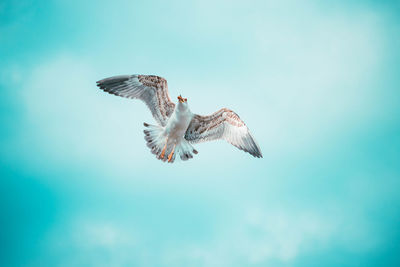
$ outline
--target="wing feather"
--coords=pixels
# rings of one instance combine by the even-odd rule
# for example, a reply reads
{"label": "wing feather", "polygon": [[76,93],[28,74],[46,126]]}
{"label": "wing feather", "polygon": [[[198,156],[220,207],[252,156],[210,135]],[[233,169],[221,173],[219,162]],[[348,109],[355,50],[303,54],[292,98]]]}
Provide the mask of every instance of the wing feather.
{"label": "wing feather", "polygon": [[168,119],[174,111],[175,105],[169,97],[167,81],[162,77],[151,75],[122,75],[120,76],[116,76],[97,81],[97,86],[101,89],[108,93],[123,97],[130,98],[140,99],[147,105],[156,121],[162,126],[166,125]]}
{"label": "wing feather", "polygon": [[241,150],[245,151],[258,158],[262,157],[261,151],[255,140],[250,133],[248,128],[236,113],[228,109],[224,108],[208,116],[195,115],[192,120],[185,134],[185,139],[192,143],[197,143],[214,140],[223,139]]}

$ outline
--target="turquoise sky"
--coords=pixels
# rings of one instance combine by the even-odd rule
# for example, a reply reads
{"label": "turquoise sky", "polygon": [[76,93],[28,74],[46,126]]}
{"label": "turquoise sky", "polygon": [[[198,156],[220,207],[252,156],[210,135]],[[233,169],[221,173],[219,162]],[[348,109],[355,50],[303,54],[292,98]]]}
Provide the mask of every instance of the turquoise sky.
{"label": "turquoise sky", "polygon": [[[2,0],[0,7],[0,266],[216,266],[400,266],[400,3],[396,1],[210,1],[81,1],[73,0],[43,1],[14,1]],[[187,98],[193,113],[209,114],[224,106],[236,111],[247,124],[263,151],[264,159],[255,159],[223,141],[196,145],[199,154],[191,161],[166,164],[155,159],[146,146],[143,137],[143,122],[155,123],[144,103],[108,95],[96,88],[95,81],[115,74],[158,74],[168,80],[171,97],[175,100],[180,93]]]}

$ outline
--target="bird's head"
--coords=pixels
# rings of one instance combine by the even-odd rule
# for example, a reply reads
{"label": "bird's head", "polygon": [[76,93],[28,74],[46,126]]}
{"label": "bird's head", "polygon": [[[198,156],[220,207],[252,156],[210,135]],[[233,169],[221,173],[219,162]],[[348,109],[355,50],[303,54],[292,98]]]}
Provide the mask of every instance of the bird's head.
{"label": "bird's head", "polygon": [[182,97],[180,94],[178,97],[179,102],[182,103],[186,103],[187,102],[187,98],[182,98]]}

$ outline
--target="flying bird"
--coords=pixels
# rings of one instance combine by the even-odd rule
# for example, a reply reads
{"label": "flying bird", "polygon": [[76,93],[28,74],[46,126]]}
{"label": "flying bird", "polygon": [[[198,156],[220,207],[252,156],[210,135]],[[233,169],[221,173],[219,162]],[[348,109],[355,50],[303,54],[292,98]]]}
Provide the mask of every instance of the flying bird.
{"label": "flying bird", "polygon": [[257,143],[250,133],[248,128],[234,111],[224,108],[208,116],[203,116],[192,113],[188,105],[187,99],[179,95],[177,104],[173,103],[170,98],[166,79],[153,75],[123,75],[121,76],[116,76],[97,81],[97,86],[101,89],[108,93],[123,97],[142,100],[149,108],[158,125],[144,124],[146,128],[144,132],[147,145],[156,156],[157,158],[166,162],[173,163],[177,154],[183,160],[187,160],[193,158],[193,154],[198,154],[197,150],[193,148],[192,144],[208,141],[223,139],[238,148],[258,158],[262,157],[261,151]]}

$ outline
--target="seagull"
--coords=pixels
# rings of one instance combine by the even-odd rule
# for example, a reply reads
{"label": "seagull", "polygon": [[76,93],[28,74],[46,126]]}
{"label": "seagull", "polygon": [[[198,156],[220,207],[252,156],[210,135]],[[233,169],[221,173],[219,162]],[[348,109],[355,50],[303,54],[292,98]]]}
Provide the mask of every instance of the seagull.
{"label": "seagull", "polygon": [[187,99],[179,95],[177,104],[173,103],[170,98],[166,79],[153,75],[122,75],[103,79],[97,82],[97,86],[104,91],[111,94],[127,98],[142,100],[150,110],[158,125],[144,124],[146,128],[144,132],[147,145],[159,160],[166,162],[173,163],[177,154],[184,161],[193,158],[193,154],[198,154],[197,150],[193,148],[192,144],[221,139],[225,140],[239,149],[249,153],[253,156],[258,158],[262,158],[262,153],[257,143],[250,133],[246,125],[234,111],[224,108],[212,114],[207,116],[198,115],[191,112],[188,105]]}

